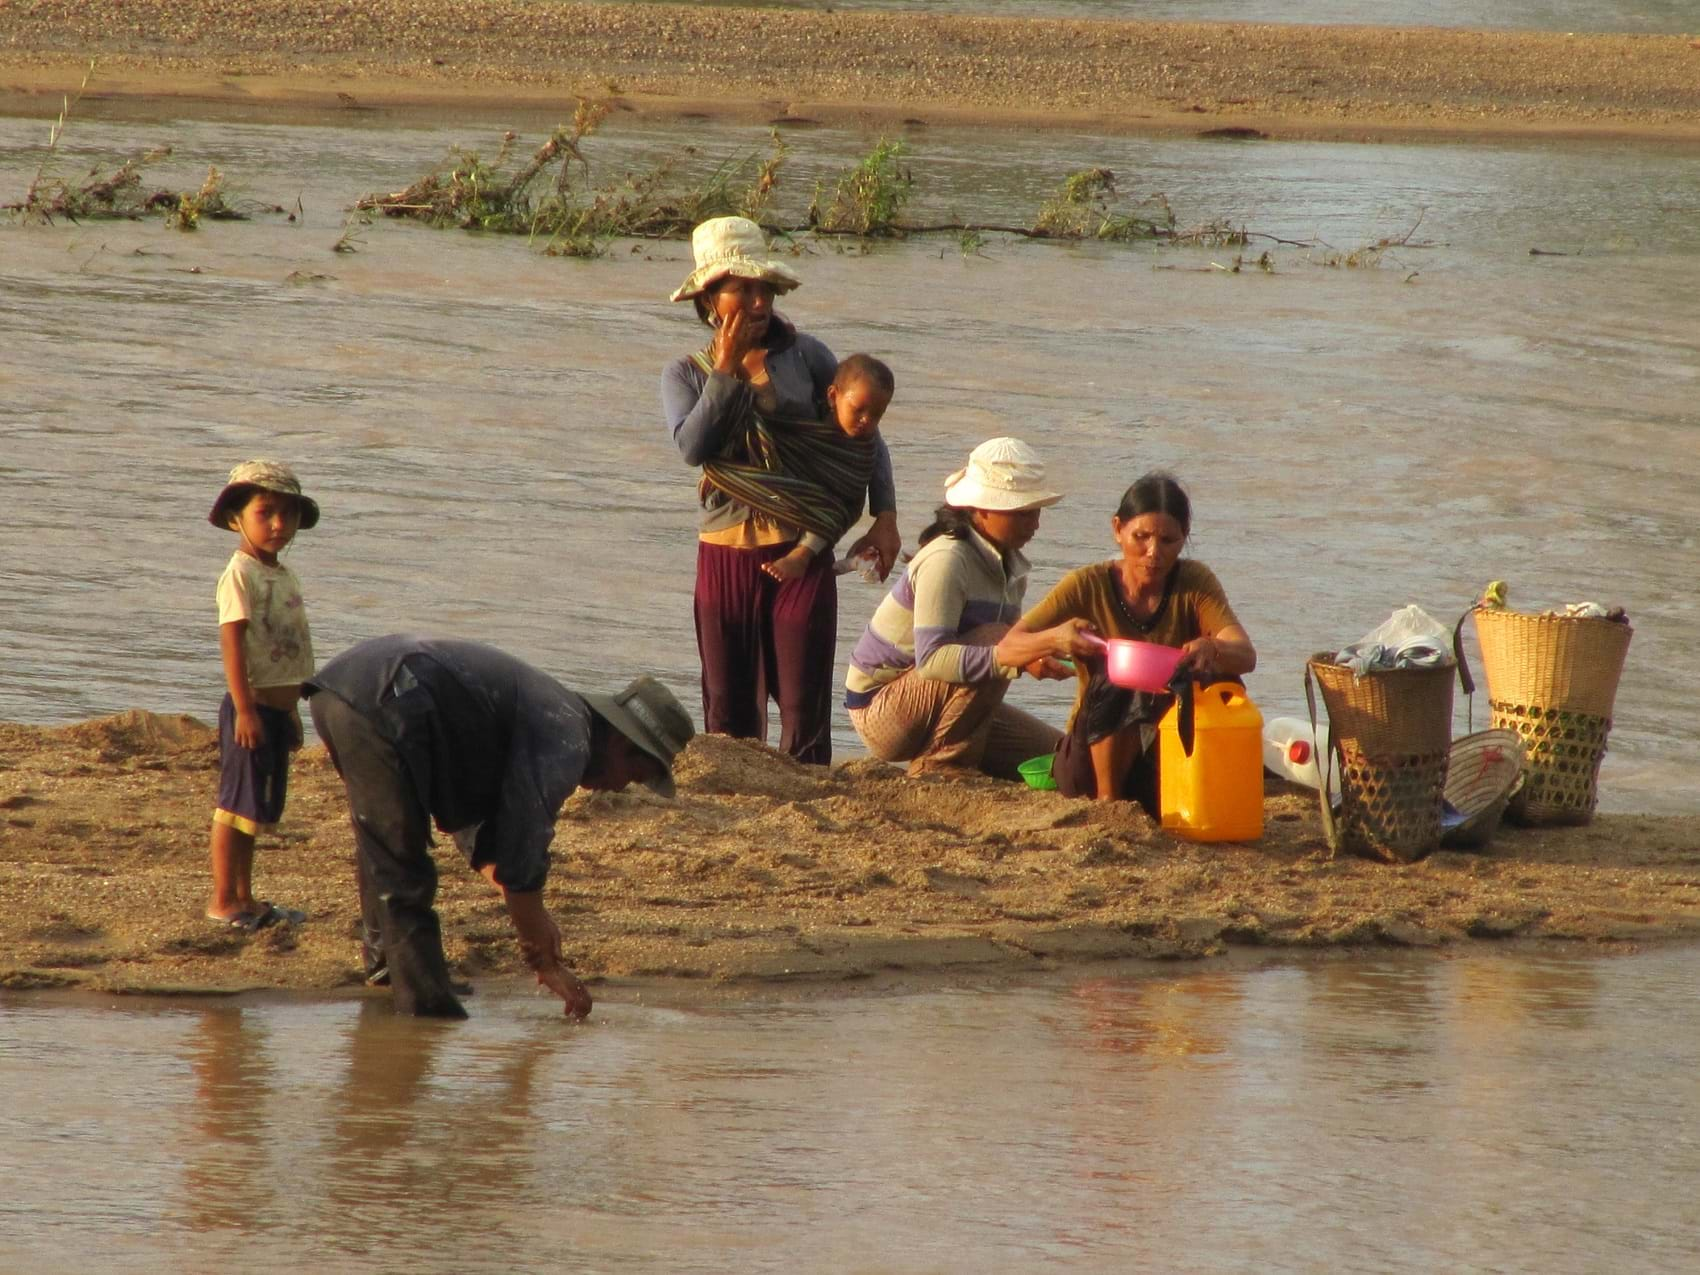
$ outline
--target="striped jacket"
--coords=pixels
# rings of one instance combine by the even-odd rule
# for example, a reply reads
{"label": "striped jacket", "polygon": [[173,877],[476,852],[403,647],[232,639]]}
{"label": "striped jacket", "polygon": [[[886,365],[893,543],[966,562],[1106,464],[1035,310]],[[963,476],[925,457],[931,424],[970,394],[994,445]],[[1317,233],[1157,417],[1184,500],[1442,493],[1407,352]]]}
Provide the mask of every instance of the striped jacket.
{"label": "striped jacket", "polygon": [[963,637],[989,623],[1007,627],[1020,617],[1029,574],[1029,562],[1018,552],[1011,552],[1007,560],[991,542],[971,530],[963,540],[940,535],[920,549],[880,604],[852,651],[846,681],[845,707],[860,708],[870,702],[878,689],[913,669],[919,676],[952,682],[971,683],[1014,677],[1019,670],[998,666],[993,657],[993,644],[965,644]]}

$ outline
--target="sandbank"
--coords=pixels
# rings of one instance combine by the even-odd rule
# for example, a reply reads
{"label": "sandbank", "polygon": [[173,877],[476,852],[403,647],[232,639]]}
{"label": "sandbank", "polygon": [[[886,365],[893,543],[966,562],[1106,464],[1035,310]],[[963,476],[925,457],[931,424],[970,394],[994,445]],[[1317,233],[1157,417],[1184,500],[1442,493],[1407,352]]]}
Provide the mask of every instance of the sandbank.
{"label": "sandbank", "polygon": [[[1611,947],[1700,937],[1700,816],[1601,816],[1585,828],[1503,829],[1485,853],[1441,852],[1410,866],[1328,855],[1311,793],[1268,779],[1264,840],[1253,845],[1191,844],[1163,834],[1136,806],[1073,800],[984,779],[915,779],[870,759],[811,769],[755,743],[700,736],[680,759],[676,802],[639,792],[574,795],[559,820],[547,898],[562,926],[569,961],[593,983],[643,978],[749,988],[887,978],[1005,977],[1131,958],[1200,960],[1228,954],[1378,947],[1449,949],[1492,940],[1568,941]],[[218,772],[215,732],[192,718],[132,712],[58,728],[0,724],[0,988],[216,994],[272,989],[326,993],[359,985],[352,840],[343,790],[321,746],[297,756],[285,821],[261,840],[255,881],[262,895],[309,913],[307,922],[246,935],[204,919],[208,820]],[[476,981],[524,976],[502,905],[445,840],[438,853],[446,951],[457,970]]]}
{"label": "sandbank", "polygon": [[802,126],[825,122],[886,130],[934,124],[1110,133],[1202,133],[1225,129],[1282,138],[1626,138],[1691,146],[1700,142],[1700,39],[1670,36],[1048,19],[519,0],[127,0],[123,5],[90,5],[77,0],[0,3],[0,113],[54,115],[89,75],[82,111],[150,116],[219,115],[277,119],[547,116],[565,117],[578,96],[611,100],[620,110],[658,118],[726,118]]}

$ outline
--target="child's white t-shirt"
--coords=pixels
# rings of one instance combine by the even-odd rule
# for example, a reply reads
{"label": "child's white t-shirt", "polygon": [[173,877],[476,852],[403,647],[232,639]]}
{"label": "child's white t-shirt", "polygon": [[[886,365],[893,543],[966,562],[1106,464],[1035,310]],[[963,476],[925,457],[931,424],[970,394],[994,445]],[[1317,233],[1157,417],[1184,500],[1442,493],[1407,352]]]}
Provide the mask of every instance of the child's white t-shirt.
{"label": "child's white t-shirt", "polygon": [[250,683],[255,689],[299,683],[313,676],[314,666],[310,634],[300,583],[290,569],[280,564],[273,567],[239,550],[235,552],[217,584],[219,624],[248,620],[244,644]]}

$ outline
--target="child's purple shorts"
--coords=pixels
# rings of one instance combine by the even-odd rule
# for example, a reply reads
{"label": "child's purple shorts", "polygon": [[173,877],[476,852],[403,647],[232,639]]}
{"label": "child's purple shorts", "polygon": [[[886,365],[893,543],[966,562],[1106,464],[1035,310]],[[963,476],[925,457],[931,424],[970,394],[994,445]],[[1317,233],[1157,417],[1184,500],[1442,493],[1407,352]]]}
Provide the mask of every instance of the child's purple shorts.
{"label": "child's purple shorts", "polygon": [[257,704],[264,736],[260,749],[250,750],[237,744],[234,733],[236,713],[232,697],[226,693],[219,711],[220,779],[214,820],[253,836],[260,829],[278,822],[284,809],[291,746],[295,738],[294,715],[288,711]]}

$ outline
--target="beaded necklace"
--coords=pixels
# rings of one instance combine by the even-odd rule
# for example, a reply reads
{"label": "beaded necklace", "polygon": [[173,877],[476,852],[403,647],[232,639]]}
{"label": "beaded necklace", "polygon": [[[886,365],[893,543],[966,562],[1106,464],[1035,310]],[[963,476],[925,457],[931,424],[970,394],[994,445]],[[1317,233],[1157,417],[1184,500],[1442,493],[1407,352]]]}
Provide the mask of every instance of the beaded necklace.
{"label": "beaded necklace", "polygon": [[1161,598],[1153,614],[1147,619],[1141,619],[1134,614],[1130,600],[1126,597],[1125,584],[1117,564],[1110,564],[1108,569],[1111,576],[1111,591],[1120,613],[1134,631],[1143,634],[1149,633],[1165,616],[1174,588],[1178,573],[1178,563],[1171,570],[1165,582]]}

